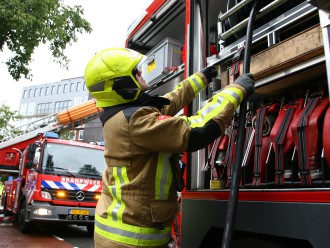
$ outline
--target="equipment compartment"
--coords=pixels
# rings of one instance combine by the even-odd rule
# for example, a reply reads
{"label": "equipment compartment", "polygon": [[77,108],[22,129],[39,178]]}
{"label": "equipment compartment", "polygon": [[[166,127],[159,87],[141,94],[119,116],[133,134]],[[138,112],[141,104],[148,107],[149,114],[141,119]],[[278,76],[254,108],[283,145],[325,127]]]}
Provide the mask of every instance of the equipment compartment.
{"label": "equipment compartment", "polygon": [[170,38],[166,38],[162,42],[149,52],[148,52],[146,61],[142,65],[142,74],[148,84],[152,85],[156,83],[164,77],[170,72],[176,70],[177,66],[181,65],[181,52],[183,45],[181,42],[175,40]]}

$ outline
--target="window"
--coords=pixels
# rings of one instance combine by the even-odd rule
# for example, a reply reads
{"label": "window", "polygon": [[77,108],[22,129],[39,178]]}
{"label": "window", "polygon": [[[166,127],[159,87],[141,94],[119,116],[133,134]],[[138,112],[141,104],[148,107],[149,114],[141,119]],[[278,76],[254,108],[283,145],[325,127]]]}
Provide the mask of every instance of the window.
{"label": "window", "polygon": [[49,103],[42,103],[37,105],[37,109],[36,113],[37,115],[50,114],[51,112],[51,108],[52,106],[51,105],[53,104]]}
{"label": "window", "polygon": [[70,92],[73,92],[74,90],[75,83],[71,83],[70,88]]}
{"label": "window", "polygon": [[54,95],[55,93],[55,86],[52,86],[51,95]]}
{"label": "window", "polygon": [[63,93],[67,93],[68,91],[68,84],[64,84],[64,88]]}
{"label": "window", "polygon": [[75,97],[74,100],[74,104],[73,105],[75,106],[82,103],[82,97]]}
{"label": "window", "polygon": [[79,82],[77,84],[77,90],[75,91],[80,91],[82,88],[82,84],[83,83]]}
{"label": "window", "polygon": [[28,104],[28,108],[27,115],[33,115],[35,110],[35,103],[33,102],[34,103],[30,103]]}
{"label": "window", "polygon": [[39,96],[42,96],[44,93],[44,89],[45,88],[41,87],[39,92]]}
{"label": "window", "polygon": [[61,93],[62,85],[58,85],[57,92],[57,94],[60,94]]}
{"label": "window", "polygon": [[23,104],[21,104],[20,107],[20,112],[19,110],[20,115],[24,115],[22,116],[26,115],[27,108],[27,104],[25,103]]}
{"label": "window", "polygon": [[25,90],[24,89],[23,98],[27,98],[28,96],[28,92],[29,91]]}
{"label": "window", "polygon": [[50,88],[48,87],[46,87],[45,95],[49,95],[50,91]]}
{"label": "window", "polygon": [[38,88],[37,90],[37,87],[34,91],[34,97],[38,96],[37,95]]}
{"label": "window", "polygon": [[29,91],[29,98],[33,97],[33,90],[31,88]]}
{"label": "window", "polygon": [[71,107],[71,100],[66,100],[68,101],[61,101],[55,102],[55,112],[58,112],[69,107]]}
{"label": "window", "polygon": [[83,140],[83,138],[84,130],[79,130],[78,136],[78,140]]}

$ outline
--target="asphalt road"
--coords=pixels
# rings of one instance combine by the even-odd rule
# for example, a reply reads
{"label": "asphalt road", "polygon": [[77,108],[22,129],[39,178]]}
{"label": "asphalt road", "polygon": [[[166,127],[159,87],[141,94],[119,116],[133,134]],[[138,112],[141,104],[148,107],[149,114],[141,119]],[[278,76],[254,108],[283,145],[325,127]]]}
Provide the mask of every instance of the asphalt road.
{"label": "asphalt road", "polygon": [[94,248],[94,243],[93,236],[89,234],[88,233],[86,227],[82,226],[70,225],[47,225],[43,224],[45,225],[38,225],[36,228],[36,232],[47,234],[57,239],[62,240],[67,243],[77,248]]}
{"label": "asphalt road", "polygon": [[12,222],[2,221],[4,215],[0,214],[0,247],[12,248],[21,246],[27,248],[49,247],[60,248],[94,248],[94,241],[92,235],[88,234],[86,227],[82,226],[70,225],[49,224],[44,223],[44,224],[33,225],[29,233],[21,233],[17,224]]}

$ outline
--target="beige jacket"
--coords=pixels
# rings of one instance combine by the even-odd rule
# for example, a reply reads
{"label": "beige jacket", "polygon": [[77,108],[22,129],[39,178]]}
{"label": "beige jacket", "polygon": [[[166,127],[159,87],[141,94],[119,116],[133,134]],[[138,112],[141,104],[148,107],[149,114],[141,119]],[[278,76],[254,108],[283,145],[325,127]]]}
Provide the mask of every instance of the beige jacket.
{"label": "beige jacket", "polygon": [[[144,227],[153,229],[167,235],[167,238],[152,242],[146,241],[143,247],[161,247],[169,241],[169,231],[173,219],[178,213],[177,193],[172,182],[172,174],[168,158],[173,154],[187,151],[189,136],[193,127],[203,125],[193,121],[203,116],[203,109],[192,118],[174,117],[183,107],[191,102],[199,92],[207,86],[207,80],[202,73],[197,72],[182,82],[171,92],[163,96],[170,99],[170,105],[165,106],[161,112],[155,107],[139,107],[119,112],[105,122],[104,127],[105,151],[104,155],[107,165],[103,175],[103,188],[101,197],[97,205],[96,212],[95,247],[134,247],[141,244],[137,238],[120,237],[131,234],[127,230],[136,230],[132,227]],[[218,123],[222,133],[231,119],[235,109],[240,104],[232,104],[230,100],[225,100],[225,106],[221,108],[221,113],[209,115],[212,119]],[[125,229],[124,233],[114,237],[112,229]],[[244,89],[238,85],[232,85],[233,88],[243,96]],[[217,101],[210,99],[208,104],[215,105]],[[219,98],[224,99],[223,95]]]}

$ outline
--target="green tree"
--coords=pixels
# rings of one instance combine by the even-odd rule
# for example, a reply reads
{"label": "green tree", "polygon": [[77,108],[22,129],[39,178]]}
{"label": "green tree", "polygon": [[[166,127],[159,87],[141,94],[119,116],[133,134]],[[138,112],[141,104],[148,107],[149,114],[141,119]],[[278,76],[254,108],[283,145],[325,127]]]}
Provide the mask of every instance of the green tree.
{"label": "green tree", "polygon": [[0,138],[1,140],[6,136],[15,134],[19,131],[15,129],[13,122],[20,119],[21,117],[18,113],[17,111],[11,111],[9,106],[2,104],[0,107]]}
{"label": "green tree", "polygon": [[31,57],[35,49],[40,44],[49,44],[49,48],[55,62],[59,64],[62,68],[68,69],[68,64],[70,60],[65,56],[64,51],[67,46],[78,40],[77,35],[85,32],[89,34],[92,30],[90,23],[86,20],[82,18],[84,11],[80,5],[71,7],[63,4],[63,0],[0,0],[0,50],[2,51],[6,45],[9,50],[13,52],[13,56],[5,62],[9,72],[13,79],[17,81],[23,76],[27,79],[32,79],[32,74],[28,66],[31,61]]}

